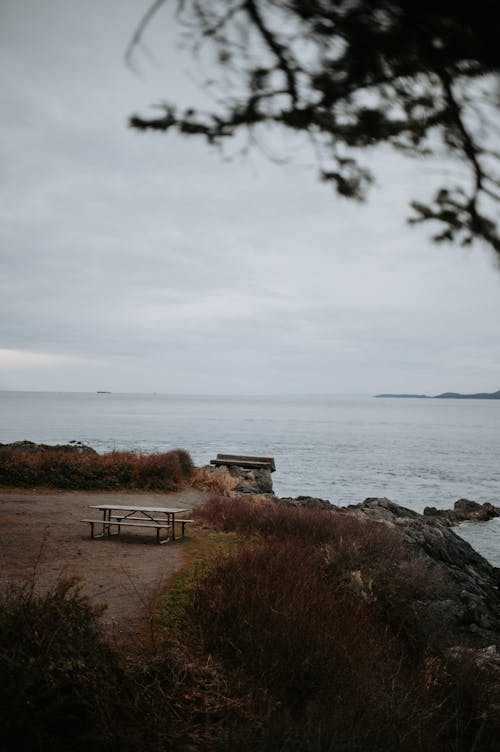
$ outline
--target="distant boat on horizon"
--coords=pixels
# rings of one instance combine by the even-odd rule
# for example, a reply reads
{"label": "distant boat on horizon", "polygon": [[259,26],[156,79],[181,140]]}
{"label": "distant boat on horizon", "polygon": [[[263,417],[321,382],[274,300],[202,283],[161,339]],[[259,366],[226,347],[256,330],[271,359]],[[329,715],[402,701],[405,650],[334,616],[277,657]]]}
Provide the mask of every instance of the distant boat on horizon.
{"label": "distant boat on horizon", "polygon": [[96,393],[99,394],[109,394],[113,393],[111,391],[103,390],[97,390]]}

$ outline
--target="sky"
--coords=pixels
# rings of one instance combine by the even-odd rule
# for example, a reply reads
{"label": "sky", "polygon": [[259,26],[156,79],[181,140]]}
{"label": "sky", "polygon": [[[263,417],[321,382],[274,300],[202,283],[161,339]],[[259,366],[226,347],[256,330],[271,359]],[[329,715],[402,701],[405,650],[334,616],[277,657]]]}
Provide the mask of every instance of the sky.
{"label": "sky", "polygon": [[390,392],[495,391],[500,387],[500,271],[487,248],[432,244],[429,228],[410,228],[406,223],[409,199],[427,197],[442,168],[434,162],[411,161],[384,151],[365,155],[377,173],[377,183],[365,205],[337,199],[331,189],[318,181],[315,160],[302,144],[272,141],[273,155],[294,157],[281,165],[258,149],[245,156],[210,150],[202,140],[183,138],[176,134],[139,133],[126,126],[131,113],[154,114],[153,104],[167,100],[187,105],[204,101],[199,64],[177,44],[177,29],[166,6],[148,29],[131,69],[124,60],[125,49],[150,0],[0,0],[0,76],[2,80],[0,135],[0,389],[75,391],[157,392],[179,394],[341,394]]}

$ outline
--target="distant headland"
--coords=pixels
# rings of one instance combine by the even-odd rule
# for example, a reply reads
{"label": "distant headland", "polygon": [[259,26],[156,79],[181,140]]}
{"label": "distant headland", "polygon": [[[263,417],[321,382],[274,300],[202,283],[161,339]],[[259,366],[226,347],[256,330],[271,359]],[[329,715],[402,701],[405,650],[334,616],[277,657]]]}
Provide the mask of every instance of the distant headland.
{"label": "distant headland", "polygon": [[373,396],[380,398],[407,398],[430,399],[487,399],[489,400],[500,399],[500,390],[492,393],[483,393],[485,392],[469,394],[464,394],[452,392],[447,392],[436,395],[414,394],[378,394]]}

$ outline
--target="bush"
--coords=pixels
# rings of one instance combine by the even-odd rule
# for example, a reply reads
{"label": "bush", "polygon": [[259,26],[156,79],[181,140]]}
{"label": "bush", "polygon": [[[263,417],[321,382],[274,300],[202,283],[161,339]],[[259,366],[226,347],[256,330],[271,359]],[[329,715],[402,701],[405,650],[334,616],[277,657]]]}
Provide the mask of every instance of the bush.
{"label": "bush", "polygon": [[105,749],[108,738],[105,709],[111,696],[116,695],[121,675],[115,655],[106,645],[101,637],[97,622],[99,613],[81,594],[74,580],[58,582],[54,590],[43,596],[35,596],[30,588],[13,591],[3,598],[0,620],[0,713],[2,733],[2,749],[9,750],[62,750]]}
{"label": "bush", "polygon": [[401,548],[401,537],[393,530],[383,523],[369,523],[351,514],[338,513],[333,510],[292,508],[282,506],[263,497],[250,496],[230,498],[219,495],[213,495],[192,512],[196,517],[219,530],[235,532],[245,537],[271,538],[275,540],[300,540],[306,545],[332,544],[338,549],[342,549],[346,555],[349,550],[356,560],[361,550],[369,558],[382,547],[382,540],[385,548]]}
{"label": "bush", "polygon": [[452,586],[445,571],[424,561],[405,548],[400,532],[390,526],[332,511],[281,508],[271,502],[213,497],[195,511],[197,518],[220,529],[239,533],[248,543],[216,561],[211,569],[198,577],[187,613],[205,642],[205,652],[221,659],[233,675],[236,687],[249,680],[260,707],[254,728],[235,728],[220,750],[237,747],[242,750],[321,752],[339,748],[345,752],[442,752],[467,752],[471,749],[493,752],[500,726],[496,709],[500,701],[498,673],[480,666],[472,659],[452,658],[446,647],[446,623],[430,616],[436,598],[446,597]]}
{"label": "bush", "polygon": [[[187,665],[168,654],[137,664],[128,662],[126,670],[121,666],[119,654],[108,646],[99,625],[101,609],[93,607],[79,590],[77,580],[59,581],[51,592],[34,596],[33,584],[9,592],[0,602],[0,723],[2,752],[16,752],[20,749],[32,752],[178,752],[185,749],[184,742],[193,738],[193,710],[209,722],[221,698],[210,685],[213,681],[213,671]],[[200,722],[194,732],[200,734]]]}
{"label": "bush", "polygon": [[177,450],[149,455],[140,455],[130,452],[114,452],[102,455],[50,450],[31,452],[2,448],[0,452],[0,485],[23,487],[45,486],[66,489],[109,490],[123,488],[171,491],[176,490],[191,479],[194,470],[191,458],[185,450]]}
{"label": "bush", "polygon": [[453,586],[445,570],[437,565],[432,566],[405,548],[400,531],[386,524],[374,522],[342,512],[282,507],[266,499],[255,500],[251,497],[231,499],[214,495],[193,511],[196,518],[221,530],[235,532],[247,539],[268,540],[274,547],[277,541],[299,541],[301,549],[320,549],[326,573],[334,590],[369,603],[383,624],[390,627],[397,636],[405,639],[406,657],[426,650],[428,641],[442,637],[447,625],[444,621],[440,623],[436,614],[431,616],[429,606],[441,595],[449,593]]}
{"label": "bush", "polygon": [[195,470],[194,464],[189,452],[183,449],[175,449],[174,451],[178,458],[183,476],[184,477],[191,477]]}
{"label": "bush", "polygon": [[[370,604],[332,587],[319,550],[315,556],[311,549],[295,540],[272,545],[246,547],[221,559],[196,583],[189,611],[203,638],[206,652],[221,657],[232,671],[240,671],[251,677],[258,695],[268,702],[266,712],[275,718],[286,710],[287,722],[307,735],[318,723],[323,735],[319,749],[329,749],[333,741],[342,749],[378,749],[378,738],[382,749],[393,736],[411,730],[419,733],[424,709],[419,701],[419,691],[423,681],[423,671],[409,671],[401,665],[402,646],[390,629],[378,619]],[[355,738],[357,746],[350,746]]]}

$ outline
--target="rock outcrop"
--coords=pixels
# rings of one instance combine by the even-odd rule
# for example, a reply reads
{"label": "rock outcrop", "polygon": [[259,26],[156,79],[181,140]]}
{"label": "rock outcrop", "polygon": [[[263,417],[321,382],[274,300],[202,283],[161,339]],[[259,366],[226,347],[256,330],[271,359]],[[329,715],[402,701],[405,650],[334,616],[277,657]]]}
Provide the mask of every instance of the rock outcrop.
{"label": "rock outcrop", "polygon": [[443,523],[452,526],[457,525],[465,521],[487,521],[496,517],[500,516],[500,507],[495,506],[490,503],[485,503],[481,504],[475,501],[464,499],[459,499],[454,505],[453,510],[449,509],[441,510],[434,507],[426,507],[423,512],[424,516],[440,519]]}
{"label": "rock outcrop", "polygon": [[215,475],[219,473],[227,473],[237,480],[237,485],[232,489],[238,493],[254,495],[261,494],[273,494],[273,489],[271,473],[271,469],[267,467],[263,468],[245,468],[235,465],[228,466],[224,465],[217,466],[207,465],[203,469]]}
{"label": "rock outcrop", "polygon": [[315,509],[338,510],[339,508],[332,504],[330,501],[310,496],[300,495],[294,498],[290,497],[272,497],[272,500],[276,503],[282,506],[309,509]]}
{"label": "rock outcrop", "polygon": [[0,443],[0,450],[11,450],[29,453],[36,453],[49,451],[53,451],[78,454],[81,455],[94,455],[98,454],[94,449],[78,441],[72,441],[67,444],[50,445],[42,443],[40,444],[25,440],[6,444]]}
{"label": "rock outcrop", "polygon": [[405,545],[432,564],[441,565],[446,570],[453,586],[435,604],[435,608],[449,624],[450,631],[469,636],[474,643],[484,646],[494,644],[500,648],[500,570],[490,564],[467,543],[450,529],[448,522],[435,515],[423,515],[398,505],[385,498],[368,498],[361,504],[344,508],[344,512],[358,515],[393,526],[402,532]]}
{"label": "rock outcrop", "polygon": [[232,475],[240,479],[238,484],[235,488],[235,491],[244,493],[257,494],[267,494],[273,492],[273,486],[270,468],[256,468],[252,469],[237,467],[233,467],[228,468],[228,472]]}

